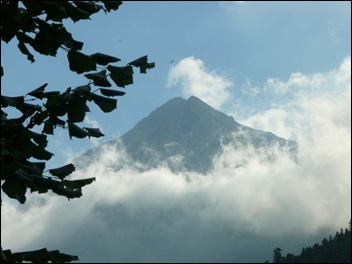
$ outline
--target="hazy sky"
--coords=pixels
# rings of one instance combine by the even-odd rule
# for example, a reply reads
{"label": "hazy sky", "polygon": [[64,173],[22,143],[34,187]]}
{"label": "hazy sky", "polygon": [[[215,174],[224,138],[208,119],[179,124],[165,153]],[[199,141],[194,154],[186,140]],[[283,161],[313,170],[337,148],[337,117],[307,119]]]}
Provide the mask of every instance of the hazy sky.
{"label": "hazy sky", "polygon": [[[188,97],[194,95],[243,124],[274,133],[279,136],[296,140],[300,144],[298,165],[283,157],[274,164],[260,163],[260,158],[247,149],[235,154],[231,146],[224,147],[222,154],[214,159],[214,171],[205,177],[192,173],[176,176],[166,168],[140,173],[132,165],[117,173],[108,166],[112,162],[123,162],[126,158],[123,152],[106,151],[100,162],[76,174],[82,177],[98,176],[97,181],[86,188],[81,199],[68,202],[65,198],[33,196],[29,201],[30,206],[13,206],[5,202],[2,208],[2,247],[28,251],[34,247],[69,248],[69,253],[77,254],[85,261],[263,261],[271,257],[272,249],[283,244],[290,246],[307,246],[299,239],[311,234],[310,239],[324,229],[333,230],[346,225],[351,215],[351,2],[227,2],[124,2],[117,12],[93,15],[92,20],[66,25],[76,39],[85,42],[83,52],[89,54],[99,52],[113,55],[122,59],[122,65],[145,54],[157,65],[145,75],[135,74],[135,84],[125,87],[126,95],[118,99],[118,110],[106,115],[94,106],[85,123],[93,126],[98,125],[106,136],[98,140],[69,140],[67,131],[59,131],[48,148],[57,155],[50,164],[57,167],[96,144],[116,138],[130,129],[139,121],[157,107],[176,96]],[[60,90],[85,84],[86,79],[69,71],[65,52],[60,50],[56,59],[37,56],[33,65],[19,52],[14,39],[9,45],[1,45],[1,61],[5,74],[2,78],[2,95],[21,95],[48,81],[47,90]],[[248,165],[234,174],[230,164],[239,157],[249,159]]]}

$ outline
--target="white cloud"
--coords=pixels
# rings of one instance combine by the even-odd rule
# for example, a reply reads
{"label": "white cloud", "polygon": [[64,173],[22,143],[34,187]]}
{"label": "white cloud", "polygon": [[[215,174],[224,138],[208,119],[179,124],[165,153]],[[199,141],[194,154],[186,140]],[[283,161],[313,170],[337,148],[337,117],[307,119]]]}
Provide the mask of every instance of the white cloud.
{"label": "white cloud", "polygon": [[[350,56],[344,60],[339,68],[326,73],[319,73],[308,75],[301,73],[292,74],[290,78],[286,81],[278,79],[269,79],[262,88],[261,96],[274,96],[265,109],[253,115],[241,122],[247,125],[259,129],[273,132],[279,136],[293,138],[299,143],[299,166],[278,166],[266,168],[271,172],[265,178],[273,176],[278,185],[262,181],[265,195],[274,192],[277,187],[281,189],[277,202],[287,200],[290,196],[291,203],[290,207],[292,211],[303,212],[310,217],[311,221],[302,217],[290,216],[301,226],[305,220],[309,227],[346,221],[340,218],[336,220],[336,214],[343,214],[345,219],[350,217],[351,177],[351,79],[351,60]],[[278,94],[290,94],[290,98],[285,97],[283,101],[275,101],[278,97],[273,95]],[[261,164],[252,166],[253,170],[267,171]],[[253,175],[259,178],[262,173],[253,173],[246,171],[247,175]],[[281,210],[286,213],[283,202]],[[268,191],[272,187],[272,192]],[[279,230],[279,225],[275,224]],[[280,177],[281,174],[286,176]]]}
{"label": "white cloud", "polygon": [[346,57],[339,68],[326,73],[318,73],[307,75],[300,73],[293,73],[287,81],[276,78],[270,78],[264,83],[263,88],[259,88],[257,83],[254,90],[259,91],[261,97],[269,98],[264,109],[248,117],[241,119],[240,122],[251,127],[266,131],[270,131],[282,137],[297,139],[297,132],[301,129],[305,129],[305,135],[313,132],[312,128],[316,127],[320,130],[322,126],[327,126],[329,122],[333,122],[332,126],[335,128],[337,124],[350,132],[351,98],[351,57]]}
{"label": "white cloud", "polygon": [[[143,164],[132,164],[122,149],[118,151],[113,147],[106,148],[99,157],[82,171],[78,171],[75,177],[88,177],[97,176],[97,181],[85,188],[83,197],[68,203],[63,198],[51,197],[43,207],[34,205],[28,211],[24,212],[7,203],[3,205],[2,228],[1,240],[6,242],[5,247],[18,247],[30,249],[44,242],[56,247],[55,242],[68,247],[72,253],[77,252],[81,260],[125,262],[149,261],[154,262],[172,260],[201,262],[207,260],[220,261],[262,261],[269,257],[274,247],[292,242],[294,236],[302,238],[326,228],[333,232],[346,225],[351,216],[351,103],[350,58],[346,58],[339,69],[322,74],[292,76],[286,81],[280,80],[280,86],[294,94],[286,105],[275,105],[249,118],[247,122],[269,130],[275,130],[294,135],[299,145],[297,164],[274,148],[264,150],[274,154],[279,158],[273,163],[268,162],[250,146],[236,151],[233,146],[224,146],[223,151],[214,160],[214,170],[206,175],[189,172],[175,174],[163,166],[147,171],[141,171]],[[265,255],[253,254],[253,248],[247,245],[258,242],[258,249],[265,248]],[[298,250],[318,240],[314,240],[306,244],[301,241],[294,243]],[[113,171],[117,164],[128,164],[119,171]],[[17,238],[19,232],[27,237],[19,243]],[[245,160],[245,166],[234,168]],[[269,89],[261,93],[269,93],[276,90]],[[96,253],[103,252],[101,256]]]}
{"label": "white cloud", "polygon": [[240,122],[248,126],[256,128],[265,131],[269,131],[279,136],[287,138],[294,138],[294,129],[288,123],[291,118],[289,114],[285,108],[281,107],[274,107],[263,112],[258,113]]}
{"label": "white cloud", "polygon": [[217,73],[206,68],[202,60],[192,57],[188,57],[183,59],[171,68],[168,74],[167,88],[180,85],[184,96],[188,97],[192,95],[198,97],[216,109],[220,109],[224,103],[230,99],[230,94],[229,89],[232,85],[231,81]]}
{"label": "white cloud", "polygon": [[255,82],[254,81],[249,79],[250,78],[246,78],[246,81],[242,87],[241,92],[246,95],[252,96],[256,96],[257,95],[261,92],[262,88]]}
{"label": "white cloud", "polygon": [[351,77],[350,75],[351,69],[351,56],[345,58],[338,70],[333,70],[325,74],[319,73],[312,74],[306,75],[300,72],[293,73],[287,81],[283,81],[278,78],[268,78],[264,86],[264,91],[282,94],[289,92],[294,92],[301,91],[305,93],[310,92],[318,92],[327,91],[330,93],[334,93],[334,89],[338,91],[346,87],[338,87],[338,85],[349,85]]}
{"label": "white cloud", "polygon": [[[83,125],[88,127],[91,128],[99,128],[102,133],[104,133],[104,129],[103,128],[99,123],[98,121],[93,118],[86,115],[84,121],[83,120]],[[98,138],[92,137],[89,139],[92,146],[95,147],[101,144],[103,140],[102,137]]]}
{"label": "white cloud", "polygon": [[242,5],[247,1],[219,1],[221,7],[226,8],[236,6]]}
{"label": "white cloud", "polygon": [[83,120],[84,124],[89,125],[89,126],[95,128],[99,128],[97,127],[101,128],[101,126],[98,121],[87,115],[86,114],[84,121]]}

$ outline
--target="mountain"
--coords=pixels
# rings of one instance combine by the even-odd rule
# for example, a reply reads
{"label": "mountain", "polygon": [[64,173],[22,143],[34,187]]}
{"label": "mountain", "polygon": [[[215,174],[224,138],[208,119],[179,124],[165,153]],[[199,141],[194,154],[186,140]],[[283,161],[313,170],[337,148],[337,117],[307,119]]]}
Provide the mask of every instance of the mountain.
{"label": "mountain", "polygon": [[[142,120],[135,125],[136,126],[118,139],[105,143],[106,144],[119,146],[122,142],[128,155],[135,161],[141,163],[149,168],[165,165],[174,171],[187,170],[202,173],[208,172],[212,167],[212,161],[215,156],[220,154],[222,150],[222,146],[231,144],[238,148],[251,145],[257,150],[264,149],[272,146],[276,146],[283,150],[287,149],[293,153],[296,148],[296,143],[276,136],[269,132],[265,132],[242,125],[237,122],[230,116],[216,110],[198,98],[193,96],[186,100],[180,97],[173,98],[160,107],[155,110]],[[93,155],[92,150],[83,155],[85,156]]]}

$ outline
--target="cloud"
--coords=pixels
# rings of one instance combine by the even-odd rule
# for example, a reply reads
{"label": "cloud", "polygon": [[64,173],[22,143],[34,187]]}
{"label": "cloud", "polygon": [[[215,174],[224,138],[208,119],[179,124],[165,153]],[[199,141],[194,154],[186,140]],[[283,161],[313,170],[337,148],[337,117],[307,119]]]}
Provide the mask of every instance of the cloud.
{"label": "cloud", "polygon": [[[83,123],[83,125],[88,127],[91,128],[99,128],[102,133],[104,133],[104,130],[101,124],[99,124],[99,122],[91,117],[90,117],[87,115],[84,120]],[[93,137],[91,138],[90,139],[90,144],[94,147],[95,147],[101,144],[103,140],[102,138],[97,138]]]}
{"label": "cloud", "polygon": [[335,45],[336,48],[340,48],[342,45],[343,39],[342,37],[343,35],[340,28],[338,26],[334,21],[328,21],[326,25],[328,35],[329,35],[331,43]]}
{"label": "cloud", "polygon": [[[75,141],[71,140],[68,136],[68,132],[65,130],[59,130],[55,135],[55,137],[48,144],[52,144],[53,148],[58,150],[53,152],[61,153],[57,158],[51,160],[47,163],[48,167],[52,168],[57,167],[61,167],[63,163],[66,164],[71,162],[79,155],[85,152],[89,149],[98,146],[103,143],[104,139],[106,140],[106,137],[95,138],[95,137],[86,138],[85,141]],[[105,135],[104,127],[97,121],[93,118],[86,115],[83,121],[83,123],[79,126],[83,127],[94,128],[98,128]],[[65,148],[61,148],[64,144]]]}
{"label": "cloud", "polygon": [[[283,81],[278,78],[268,78],[264,86],[264,90],[267,92],[272,92],[282,94],[289,92],[293,92],[295,93],[300,92],[304,95],[318,93],[328,92],[334,94],[335,91],[339,92],[347,86],[350,85],[351,75],[350,77],[351,65],[351,57],[349,56],[344,59],[344,60],[338,69],[335,69],[325,74],[319,73],[312,74],[306,75],[300,72],[293,73],[287,81]],[[344,87],[339,87],[341,85]]]}
{"label": "cloud", "polygon": [[255,96],[261,92],[261,88],[257,83],[253,81],[248,78],[246,78],[246,81],[242,87],[241,93],[251,96]]}
{"label": "cloud", "polygon": [[[282,128],[282,133],[294,133],[298,146],[297,163],[274,147],[257,152],[249,145],[238,149],[231,145],[224,145],[221,152],[213,160],[214,169],[206,175],[190,172],[174,173],[164,166],[145,171],[142,165],[131,162],[123,149],[105,145],[100,154],[94,156],[95,160],[74,174],[76,178],[97,176],[97,181],[84,189],[84,197],[68,202],[63,198],[52,196],[46,197],[40,204],[36,197],[29,199],[28,210],[20,209],[5,201],[2,210],[2,246],[25,249],[47,246],[51,249],[58,248],[62,251],[79,255],[82,261],[121,262],[214,262],[261,262],[270,257],[273,248],[278,246],[290,252],[299,253],[302,247],[314,244],[341,227],[346,226],[351,216],[351,105],[350,58],[346,58],[340,68],[326,73],[307,75],[302,74],[295,82],[292,76],[286,81],[280,79],[280,87],[285,86],[285,94],[292,93],[290,99],[268,105],[266,110],[248,118],[247,122],[270,130]],[[265,83],[260,89],[261,93],[282,94],[282,89],[264,89]],[[274,162],[267,161],[263,156],[269,153],[278,157]],[[25,237],[18,242],[18,233]]]}
{"label": "cloud", "polygon": [[[266,109],[241,121],[247,125],[259,129],[273,132],[284,137],[294,138],[299,143],[299,164],[295,166],[275,166],[275,171],[270,167],[270,173],[267,177],[274,176],[278,185],[265,186],[265,194],[274,192],[276,188],[281,189],[277,201],[291,200],[290,208],[294,211],[304,212],[311,220],[300,217],[295,221],[300,226],[305,221],[309,228],[340,221],[334,218],[338,212],[343,214],[346,218],[350,217],[351,173],[351,76],[351,59],[349,55],[341,64],[339,68],[325,73],[319,73],[308,75],[301,73],[293,73],[287,81],[276,79],[269,79],[262,87],[260,97],[272,96],[273,100],[267,104]],[[290,94],[289,98],[284,96],[282,100],[276,100],[275,94]],[[266,171],[260,164],[251,167]],[[261,174],[246,171],[247,174],[257,176]],[[285,206],[289,203],[283,203],[281,210],[286,213]],[[280,178],[280,174],[286,175]],[[263,186],[268,182],[262,182]],[[298,205],[296,210],[292,208]]]}
{"label": "cloud", "polygon": [[220,6],[224,8],[227,8],[237,6],[243,5],[246,1],[219,1]]}
{"label": "cloud", "polygon": [[[332,121],[331,127],[335,128],[337,124],[350,132],[351,94],[351,57],[349,56],[344,59],[339,68],[330,71],[326,73],[304,74],[299,72],[291,74],[288,80],[282,80],[278,78],[268,78],[261,88],[257,84],[250,86],[254,82],[249,80],[243,88],[248,90],[247,95],[252,96],[251,91],[255,91],[254,96],[264,99],[261,106],[261,110],[249,116],[242,116],[242,118],[238,118],[241,123],[261,130],[268,131],[285,138],[297,139],[299,131],[305,128],[305,135],[310,134],[312,138],[313,128],[325,126]],[[249,106],[241,104],[228,112],[235,114],[240,112],[239,109],[243,108],[250,112]]]}
{"label": "cloud", "polygon": [[183,95],[187,97],[193,95],[201,99],[216,109],[220,109],[224,103],[230,99],[230,94],[229,89],[232,85],[231,81],[217,73],[206,68],[203,61],[193,57],[187,57],[183,59],[171,68],[168,74],[167,87],[171,87],[180,85]]}

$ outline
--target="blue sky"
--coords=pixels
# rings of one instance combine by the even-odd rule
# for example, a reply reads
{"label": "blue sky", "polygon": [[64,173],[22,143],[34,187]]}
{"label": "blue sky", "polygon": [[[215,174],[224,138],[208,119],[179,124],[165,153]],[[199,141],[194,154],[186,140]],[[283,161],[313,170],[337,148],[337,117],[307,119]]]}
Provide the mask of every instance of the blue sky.
{"label": "blue sky", "polygon": [[[188,2],[125,2],[118,11],[106,15],[102,12],[93,16],[91,21],[83,21],[75,24],[66,23],[75,38],[85,43],[83,51],[89,54],[97,51],[121,58],[123,64],[141,56],[148,55],[150,61],[156,62],[156,67],[144,75],[135,74],[135,84],[126,88],[127,94],[119,99],[118,109],[110,114],[104,114],[98,109],[94,108],[89,118],[98,122],[106,137],[98,142],[115,138],[129,130],[140,120],[166,101],[176,96],[187,96],[191,93],[182,91],[180,84],[168,88],[168,74],[171,68],[183,59],[191,57],[202,62],[203,70],[229,82],[227,106],[232,103],[231,109],[223,105],[218,109],[234,116],[236,120],[241,121],[248,118],[248,114],[267,108],[271,104],[284,99],[284,94],[277,98],[263,95],[259,98],[245,93],[253,86],[262,86],[268,78],[277,78],[286,81],[294,71],[309,74],[329,71],[338,67],[350,53],[351,40],[350,2],[228,2]],[[32,65],[17,49],[14,39],[9,45],[2,45],[2,64],[5,70],[5,75],[2,79],[2,90],[4,94],[17,95],[31,90],[46,82],[50,83],[47,90],[62,90],[84,84],[86,79],[69,71],[65,52],[60,50],[56,58],[36,56],[36,62]],[[90,146],[86,140],[77,140],[66,143],[77,154]],[[69,138],[62,134],[61,140]],[[217,94],[216,87],[211,93]],[[232,106],[236,102],[237,108]]]}
{"label": "blue sky", "polygon": [[[6,247],[16,247],[20,250],[30,250],[33,246],[66,249],[69,254],[76,247],[82,261],[164,261],[167,250],[173,249],[175,260],[205,261],[200,257],[208,254],[216,261],[264,261],[271,256],[272,249],[280,244],[298,250],[322,239],[320,230],[330,230],[325,235],[347,225],[351,213],[351,2],[250,2],[244,1],[176,2],[124,2],[118,11],[93,15],[92,20],[66,24],[76,40],[84,41],[83,53],[89,54],[100,52],[122,58],[121,65],[148,54],[150,62],[156,62],[156,67],[145,74],[135,74],[134,84],[126,87],[126,95],[119,98],[117,110],[106,115],[92,105],[86,124],[100,127],[106,137],[97,140],[79,139],[69,140],[67,130],[59,130],[48,147],[55,155],[48,168],[59,166],[92,147],[107,140],[112,140],[126,132],[153,110],[174,97],[195,95],[217,109],[231,115],[240,123],[299,142],[299,164],[293,164],[283,157],[275,165],[262,164],[252,157],[248,166],[233,177],[233,168],[223,166],[241,156],[230,147],[224,148],[222,154],[214,160],[214,172],[204,177],[190,173],[185,174],[194,181],[188,182],[164,168],[140,173],[133,168],[127,168],[119,172],[109,171],[109,161],[123,162],[127,157],[108,148],[99,164],[93,164],[77,175],[82,178],[99,175],[98,181],[86,188],[82,198],[71,202],[55,197],[44,198],[33,195],[29,202],[30,208],[13,206],[5,201],[1,226],[12,225],[10,229],[2,230],[2,240],[7,241]],[[48,82],[47,90],[60,90],[85,84],[86,78],[69,71],[65,52],[60,50],[56,58],[35,56],[36,62],[32,65],[17,49],[16,42],[1,45],[1,63],[5,71],[2,81],[2,95],[21,95]],[[253,240],[257,235],[262,252],[254,255],[246,250]],[[242,253],[236,253],[232,247],[243,232],[249,231],[251,240],[242,239],[243,244],[236,244]],[[92,256],[90,252],[97,252],[95,248],[108,251],[102,256]],[[100,243],[90,244],[90,231]],[[14,239],[19,232],[26,234],[20,242]],[[192,250],[190,255],[179,245],[185,245]],[[212,251],[222,245],[219,256]],[[164,215],[169,222],[161,222],[159,215]],[[132,246],[141,254],[129,253]],[[183,253],[191,258],[178,259]],[[110,229],[114,220],[120,224]],[[121,218],[111,215],[117,210]],[[161,229],[166,232],[155,235]],[[112,247],[116,244],[121,246],[117,249]]]}

